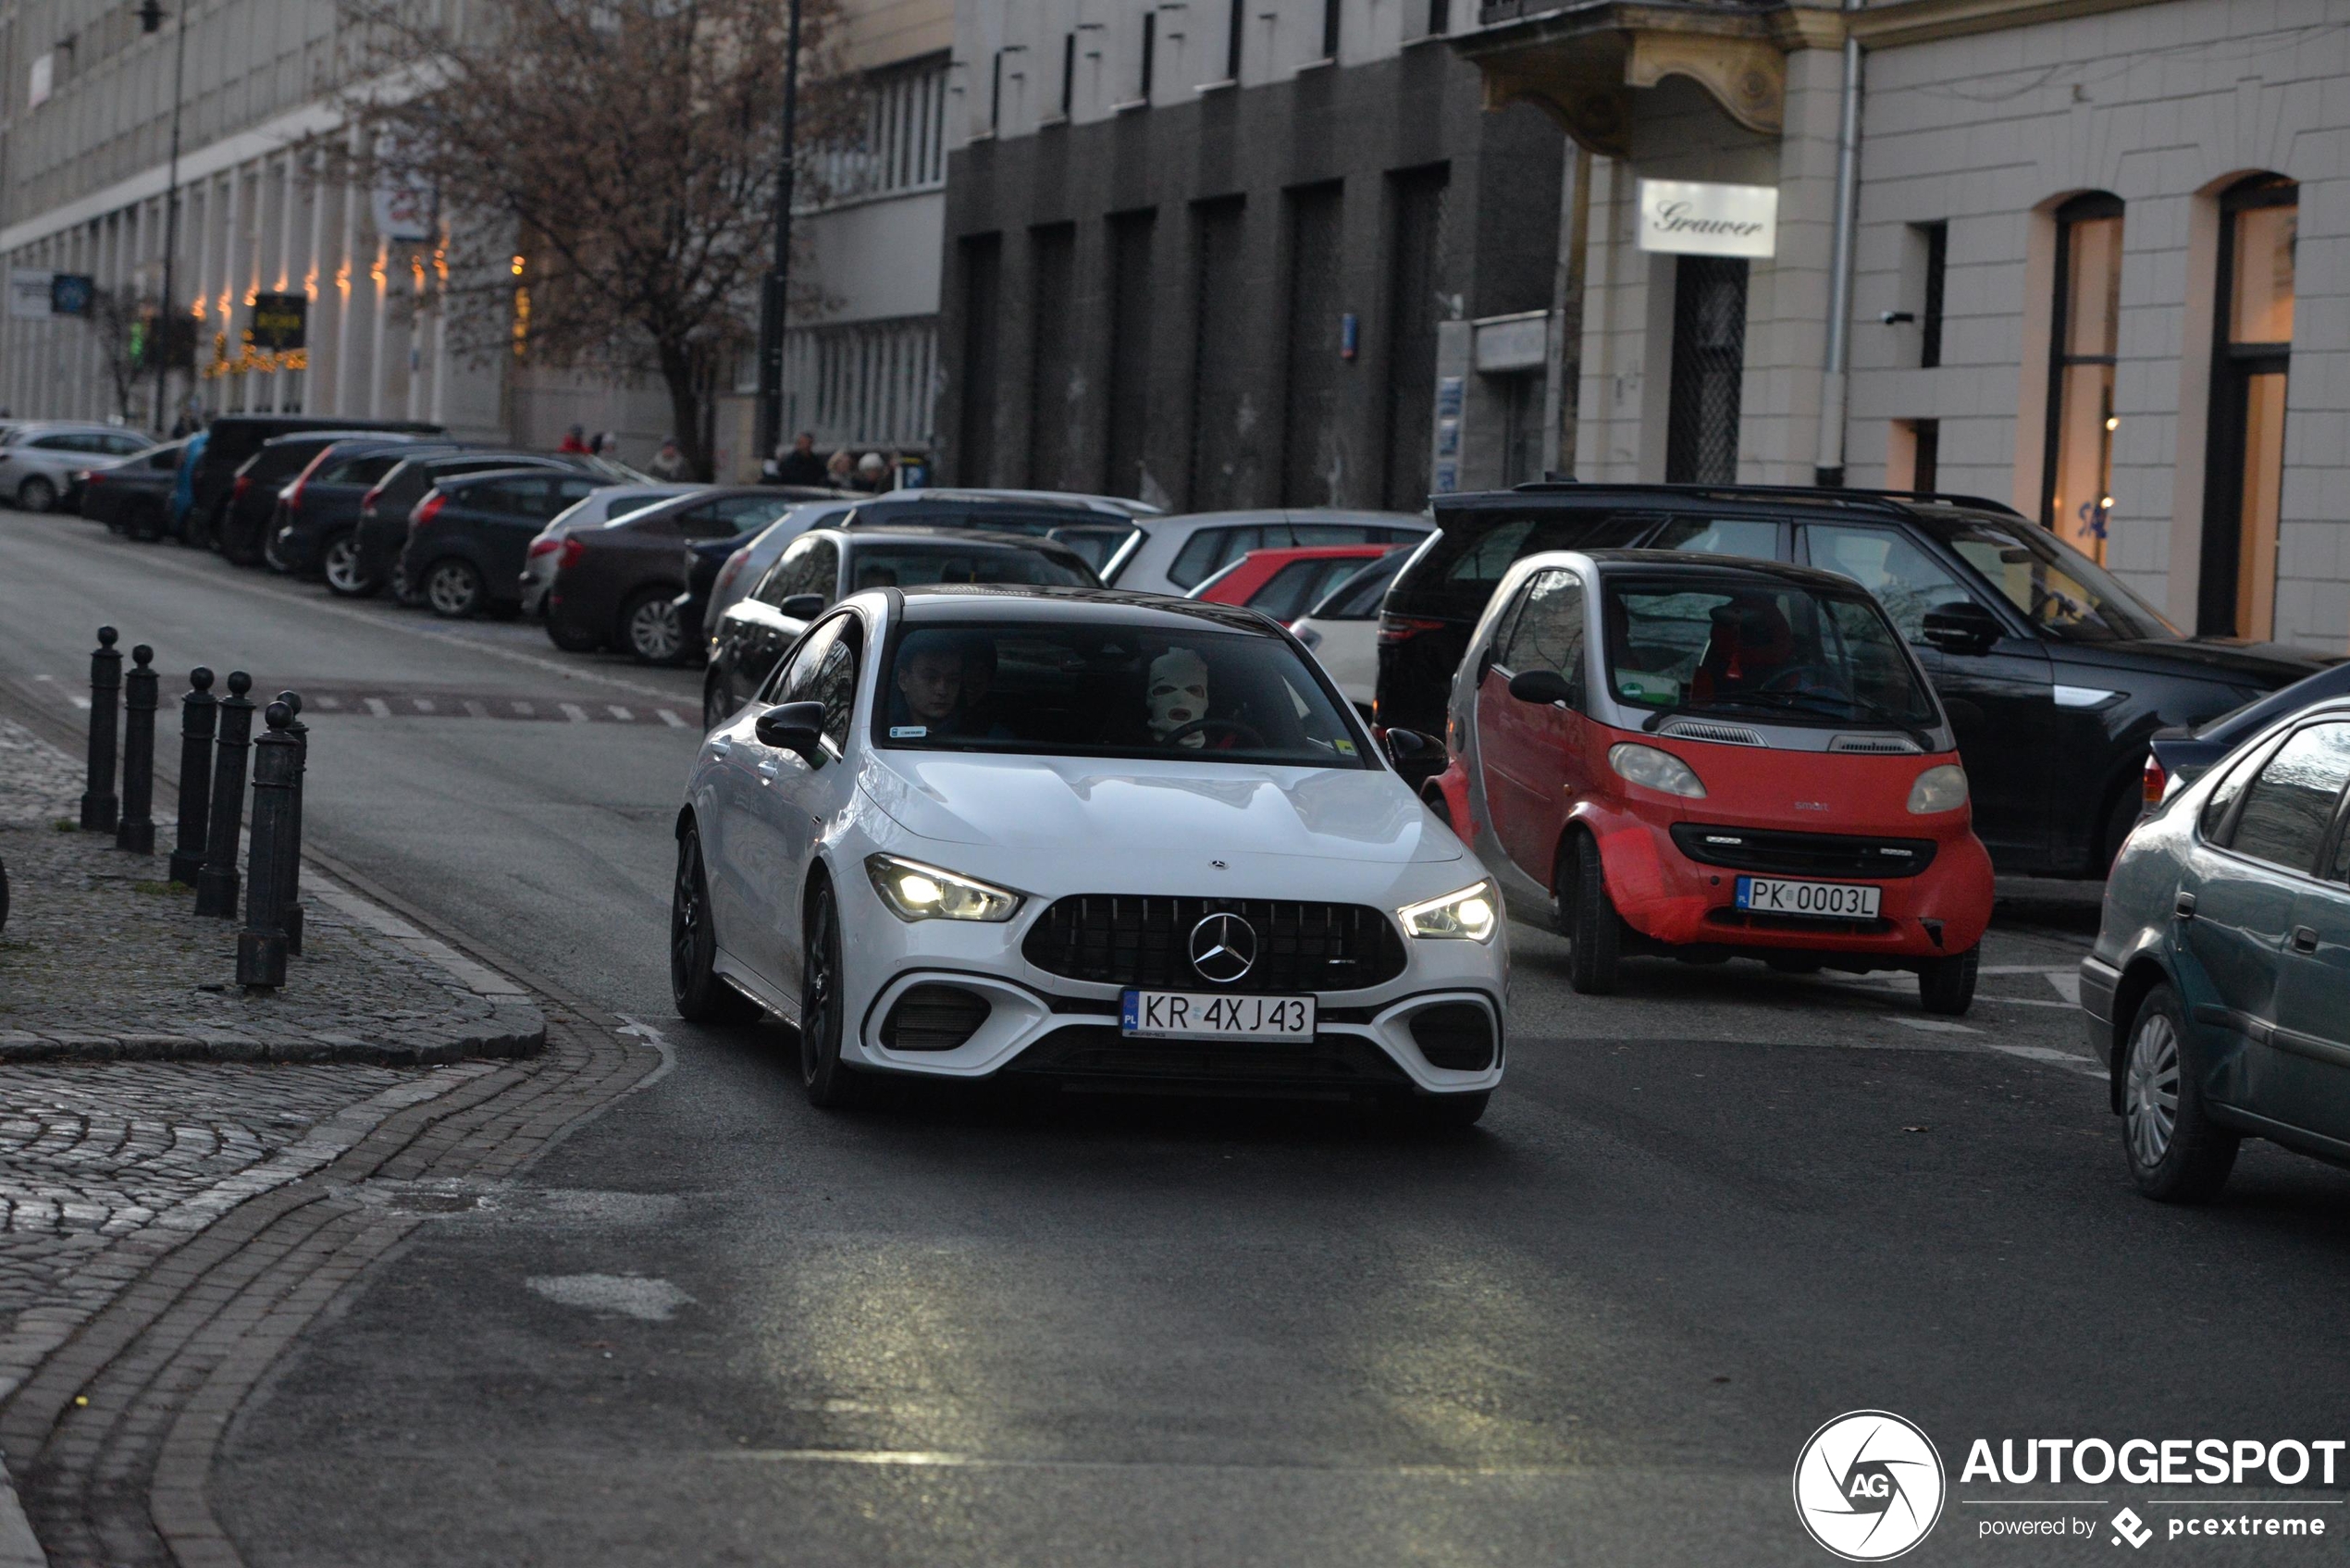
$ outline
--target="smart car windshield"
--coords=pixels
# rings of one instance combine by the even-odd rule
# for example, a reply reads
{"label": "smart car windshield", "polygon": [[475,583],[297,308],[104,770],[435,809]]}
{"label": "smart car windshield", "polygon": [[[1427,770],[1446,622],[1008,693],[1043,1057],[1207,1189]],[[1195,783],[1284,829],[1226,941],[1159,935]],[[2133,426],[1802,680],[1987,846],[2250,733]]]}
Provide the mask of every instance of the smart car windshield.
{"label": "smart car windshield", "polygon": [[978,621],[901,628],[891,644],[875,708],[874,744],[889,747],[1060,756],[1152,758],[1193,762],[1369,768],[1366,739],[1292,648],[1274,637],[1205,628],[1165,629],[1111,623],[1026,623]]}
{"label": "smart car windshield", "polygon": [[1605,582],[1606,657],[1610,692],[1622,704],[1658,711],[1737,713],[1785,722],[1922,728],[1936,723],[1936,711],[1884,613],[1864,595],[1818,591],[1791,585],[1609,579]]}

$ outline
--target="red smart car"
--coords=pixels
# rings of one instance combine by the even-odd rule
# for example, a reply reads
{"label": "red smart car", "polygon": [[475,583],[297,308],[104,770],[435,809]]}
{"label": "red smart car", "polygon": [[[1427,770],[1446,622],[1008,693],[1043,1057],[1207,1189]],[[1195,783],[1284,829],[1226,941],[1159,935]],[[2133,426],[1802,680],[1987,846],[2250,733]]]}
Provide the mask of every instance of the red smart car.
{"label": "red smart car", "polygon": [[1571,948],[1570,981],[1584,993],[1611,990],[1623,955],[1651,954],[1699,962],[1750,956],[1788,971],[1911,969],[1928,1012],[1965,1012],[1994,896],[1990,860],[1971,829],[1967,784],[1948,722],[1927,680],[1878,604],[1847,578],[1800,567],[1644,551],[1536,554],[1515,564],[1487,607],[1453,687],[1449,768],[1429,784],[1460,833],[1520,894],[1547,895]]}

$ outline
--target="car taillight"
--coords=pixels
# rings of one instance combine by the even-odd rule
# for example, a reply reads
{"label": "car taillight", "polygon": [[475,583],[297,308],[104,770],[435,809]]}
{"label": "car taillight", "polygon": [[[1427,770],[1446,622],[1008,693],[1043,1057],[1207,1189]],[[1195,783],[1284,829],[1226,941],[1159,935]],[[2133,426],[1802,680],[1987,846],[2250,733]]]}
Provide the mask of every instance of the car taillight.
{"label": "car taillight", "polygon": [[739,570],[743,558],[742,552],[730,556],[722,567],[714,585],[711,595],[713,602],[724,594]]}
{"label": "car taillight", "polygon": [[557,564],[558,572],[576,564],[586,552],[584,541],[575,537],[567,537],[561,540]]}
{"label": "car taillight", "polygon": [[1379,622],[1377,639],[1381,644],[1399,644],[1427,633],[1444,629],[1447,623],[1440,620],[1383,613]]}
{"label": "car taillight", "polygon": [[235,478],[231,492],[231,500],[241,501],[250,490],[252,482],[250,476],[240,475]]}
{"label": "car taillight", "polygon": [[554,537],[541,537],[533,540],[526,550],[526,557],[535,559],[552,552],[559,549],[563,540]]}
{"label": "car taillight", "polygon": [[75,482],[86,488],[99,483],[100,477],[98,471],[93,470],[77,471],[74,476]]}
{"label": "car taillight", "polygon": [[2150,753],[2145,763],[2142,776],[2143,784],[2142,799],[2146,806],[2158,805],[2162,801],[2168,784],[2167,772],[2160,761]]}
{"label": "car taillight", "polygon": [[282,492],[281,500],[290,512],[298,512],[302,503],[306,479],[306,475]]}
{"label": "car taillight", "polygon": [[379,485],[368,489],[362,498],[361,504],[363,512],[371,512],[376,508],[383,494],[383,488]]}
{"label": "car taillight", "polygon": [[436,490],[420,502],[412,513],[409,522],[412,530],[429,525],[440,512],[446,500],[445,495]]}

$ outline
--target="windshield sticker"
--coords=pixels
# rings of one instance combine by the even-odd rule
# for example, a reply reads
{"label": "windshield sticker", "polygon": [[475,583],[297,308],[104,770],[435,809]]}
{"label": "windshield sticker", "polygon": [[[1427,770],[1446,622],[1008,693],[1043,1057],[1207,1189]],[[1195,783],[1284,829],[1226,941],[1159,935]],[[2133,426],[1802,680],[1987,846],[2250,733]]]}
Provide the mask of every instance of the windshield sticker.
{"label": "windshield sticker", "polygon": [[1673,701],[1678,698],[1680,683],[1671,676],[1657,676],[1646,673],[1618,670],[1615,673],[1620,695],[1640,701]]}
{"label": "windshield sticker", "polygon": [[888,732],[891,738],[925,738],[928,733],[928,727],[924,725],[892,725]]}
{"label": "windshield sticker", "polygon": [[1336,750],[1342,755],[1354,756],[1356,750],[1354,743],[1350,740],[1341,738],[1334,742]]}

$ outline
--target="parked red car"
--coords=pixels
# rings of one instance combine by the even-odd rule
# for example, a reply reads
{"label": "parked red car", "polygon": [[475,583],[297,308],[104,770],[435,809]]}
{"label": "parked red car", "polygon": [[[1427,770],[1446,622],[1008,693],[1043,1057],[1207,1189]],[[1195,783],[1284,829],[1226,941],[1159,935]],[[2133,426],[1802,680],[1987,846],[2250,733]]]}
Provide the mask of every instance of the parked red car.
{"label": "parked red car", "polygon": [[1391,542],[1270,549],[1252,550],[1195,586],[1186,597],[1210,602],[1242,605],[1258,610],[1285,624],[1304,616],[1326,593],[1370,562],[1400,548]]}
{"label": "parked red car", "polygon": [[1612,990],[1622,956],[1650,953],[1698,962],[1749,956],[1783,969],[1914,970],[1926,1011],[1958,1015],[1969,1007],[1994,895],[1989,857],[1972,831],[1966,782],[1948,722],[1923,672],[1878,604],[1849,579],[1804,568],[1642,550],[1532,555],[1511,568],[1478,626],[1452,694],[1449,768],[1429,784],[1461,834],[1520,893],[1546,896],[1571,947],[1570,980],[1579,992]]}

